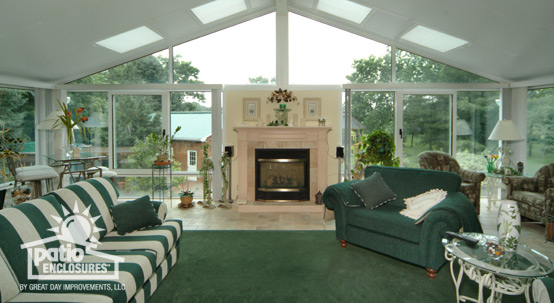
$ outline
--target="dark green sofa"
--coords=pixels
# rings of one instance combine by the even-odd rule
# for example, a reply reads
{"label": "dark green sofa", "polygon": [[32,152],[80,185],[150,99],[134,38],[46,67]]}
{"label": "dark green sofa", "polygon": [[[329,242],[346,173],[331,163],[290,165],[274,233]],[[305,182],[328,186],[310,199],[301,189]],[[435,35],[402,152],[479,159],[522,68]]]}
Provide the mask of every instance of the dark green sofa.
{"label": "dark green sofa", "polygon": [[[365,169],[364,174],[366,178],[375,172],[379,172],[387,184],[396,193],[397,198],[377,208],[371,210],[365,207],[360,199],[350,186],[360,180],[354,180],[329,186],[325,191],[323,197],[325,205],[328,209],[334,210],[336,223],[336,237],[345,248],[347,242],[367,248],[422,267],[426,268],[430,278],[434,278],[438,270],[446,261],[444,257],[444,250],[441,240],[446,231],[459,231],[462,227],[465,232],[483,232],[473,206],[466,196],[459,191],[461,182],[460,176],[454,173],[421,169],[370,166]],[[447,197],[432,208],[423,223],[415,224],[416,221],[398,213],[405,208],[404,199],[423,193],[432,189],[442,189],[448,192]]]}

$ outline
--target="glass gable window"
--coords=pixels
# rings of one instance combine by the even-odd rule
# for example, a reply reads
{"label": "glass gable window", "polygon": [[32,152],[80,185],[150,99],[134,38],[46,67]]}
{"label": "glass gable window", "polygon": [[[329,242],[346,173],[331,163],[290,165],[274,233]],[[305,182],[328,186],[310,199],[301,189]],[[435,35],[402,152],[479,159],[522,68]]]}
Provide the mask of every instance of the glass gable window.
{"label": "glass gable window", "polygon": [[174,79],[175,83],[187,83],[191,82],[235,84],[261,84],[275,82],[276,73],[275,28],[275,13],[266,15],[174,47],[174,68],[175,74]]}
{"label": "glass gable window", "polygon": [[71,84],[133,84],[156,83],[169,83],[169,69],[168,64],[169,52],[167,49],[129,62],[106,70],[71,82]]}
{"label": "glass gable window", "polygon": [[390,63],[390,47],[385,45],[356,35],[289,12],[289,78],[291,84],[341,84],[349,82],[356,83],[366,83],[389,82],[391,78]]}
{"label": "glass gable window", "polygon": [[397,50],[396,55],[396,70],[397,82],[414,83],[494,83],[494,81],[476,75],[421,56],[416,55],[406,51],[401,50]]}
{"label": "glass gable window", "polygon": [[527,116],[527,163],[525,163],[525,173],[532,176],[539,168],[546,164],[554,162],[554,88],[546,88],[544,89],[532,89],[528,91]]}

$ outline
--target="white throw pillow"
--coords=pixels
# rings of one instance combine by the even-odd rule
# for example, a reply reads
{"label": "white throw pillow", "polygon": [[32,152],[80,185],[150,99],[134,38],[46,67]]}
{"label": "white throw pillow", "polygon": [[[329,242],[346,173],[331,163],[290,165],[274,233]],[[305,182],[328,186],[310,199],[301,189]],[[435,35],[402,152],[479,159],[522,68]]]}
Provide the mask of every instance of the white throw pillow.
{"label": "white throw pillow", "polygon": [[422,217],[428,210],[440,202],[446,197],[447,193],[446,191],[439,189],[433,189],[426,192],[416,196],[405,199],[406,208],[399,213],[410,218],[416,220],[416,224],[421,223],[426,217]]}

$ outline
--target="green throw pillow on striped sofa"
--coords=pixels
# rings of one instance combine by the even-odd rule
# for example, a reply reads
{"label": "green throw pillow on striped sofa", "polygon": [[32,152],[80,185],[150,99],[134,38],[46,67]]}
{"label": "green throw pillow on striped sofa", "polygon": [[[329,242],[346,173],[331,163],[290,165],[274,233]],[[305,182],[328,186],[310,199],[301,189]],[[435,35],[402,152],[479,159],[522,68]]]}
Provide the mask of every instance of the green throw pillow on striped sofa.
{"label": "green throw pillow on striped sofa", "polygon": [[162,224],[162,222],[159,218],[150,200],[150,197],[146,195],[137,199],[114,205],[109,208],[118,234],[121,235],[137,230],[148,227]]}

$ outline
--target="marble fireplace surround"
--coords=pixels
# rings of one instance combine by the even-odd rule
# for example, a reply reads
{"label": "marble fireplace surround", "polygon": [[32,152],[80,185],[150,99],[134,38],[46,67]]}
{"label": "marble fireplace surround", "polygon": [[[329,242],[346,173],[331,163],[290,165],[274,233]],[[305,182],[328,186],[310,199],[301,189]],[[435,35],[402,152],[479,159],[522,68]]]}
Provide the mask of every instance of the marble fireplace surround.
{"label": "marble fireplace surround", "polygon": [[309,192],[310,201],[315,201],[315,194],[319,191],[323,192],[327,186],[327,166],[328,132],[331,131],[331,127],[262,127],[248,126],[234,128],[238,135],[238,145],[237,149],[238,165],[238,200],[255,201],[255,149],[309,149],[310,153],[310,194]]}

